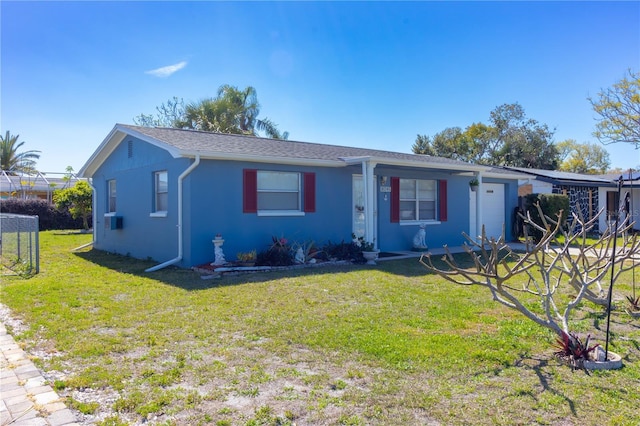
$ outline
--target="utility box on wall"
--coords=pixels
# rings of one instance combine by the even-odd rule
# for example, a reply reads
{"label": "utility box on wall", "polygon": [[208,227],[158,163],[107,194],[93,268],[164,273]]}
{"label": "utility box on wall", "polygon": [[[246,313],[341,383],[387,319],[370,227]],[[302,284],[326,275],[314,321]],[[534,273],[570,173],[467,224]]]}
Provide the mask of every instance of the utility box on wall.
{"label": "utility box on wall", "polygon": [[123,217],[121,216],[108,216],[107,219],[108,228],[112,230],[118,229],[122,229],[123,227]]}

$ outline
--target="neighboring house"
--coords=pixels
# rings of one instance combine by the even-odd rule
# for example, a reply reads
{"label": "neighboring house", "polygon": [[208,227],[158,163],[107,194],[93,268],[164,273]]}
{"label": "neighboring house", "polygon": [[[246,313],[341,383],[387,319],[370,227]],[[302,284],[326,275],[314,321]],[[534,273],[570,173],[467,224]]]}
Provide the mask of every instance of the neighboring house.
{"label": "neighboring house", "polygon": [[0,170],[0,199],[16,198],[27,199],[43,199],[52,202],[52,198],[54,191],[74,186],[79,179],[72,174],[64,173],[51,173],[35,172],[31,174],[22,173],[16,174]]}
{"label": "neighboring house", "polygon": [[[608,188],[606,195],[606,205],[610,220],[614,220],[618,211],[628,209],[631,216],[630,219],[633,223],[633,230],[640,230],[640,172],[634,171],[626,171],[621,173],[601,175],[600,178],[614,182],[614,188]],[[621,177],[622,183],[620,195],[618,197],[617,185]]]}
{"label": "neighboring house", "polygon": [[581,212],[584,219],[589,220],[595,216],[601,209],[605,208],[606,212],[601,215],[593,231],[598,232],[604,231],[617,210],[617,201],[613,200],[612,195],[617,194],[616,185],[611,180],[597,176],[551,170],[532,169],[516,167],[504,167],[504,169],[521,173],[530,177],[521,181],[518,193],[521,197],[534,193],[545,194],[563,194],[569,197],[571,211],[577,214]]}
{"label": "neighboring house", "polygon": [[[117,124],[80,171],[79,175],[91,179],[94,190],[94,248],[164,262],[155,269],[172,264],[189,267],[213,261],[214,251],[212,240],[217,233],[223,234],[225,259],[234,260],[237,252],[267,249],[274,236],[300,242],[313,241],[318,245],[350,241],[352,233],[374,242],[381,251],[411,251],[413,238],[422,223],[427,227],[427,243],[430,247],[455,246],[464,242],[462,231],[474,235],[483,223],[496,237],[504,225],[511,240],[511,213],[517,205],[517,174],[443,158],[360,148],[177,129],[141,127]],[[481,182],[479,190],[472,193],[468,183],[475,175]],[[471,214],[472,198],[476,210]]]}

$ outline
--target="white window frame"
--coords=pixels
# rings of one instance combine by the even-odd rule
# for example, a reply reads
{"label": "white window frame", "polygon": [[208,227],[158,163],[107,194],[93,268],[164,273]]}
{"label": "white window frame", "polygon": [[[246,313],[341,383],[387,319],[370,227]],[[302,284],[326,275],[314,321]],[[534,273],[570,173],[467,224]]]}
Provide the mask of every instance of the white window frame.
{"label": "white window frame", "polygon": [[[164,170],[154,172],[153,195],[154,195],[153,208],[153,212],[149,215],[152,217],[166,217],[168,212],[168,195],[169,191],[168,186],[168,172]],[[159,179],[161,175],[165,175],[166,186],[166,190],[160,191]],[[166,205],[164,209],[159,208],[159,196],[164,195]]]}
{"label": "white window frame", "polygon": [[116,215],[117,203],[117,187],[115,179],[107,180],[107,206],[105,216],[112,216]]}
{"label": "white window frame", "polygon": [[[304,216],[304,212],[302,208],[302,173],[298,172],[285,171],[257,170],[257,189],[258,205],[257,216]],[[262,196],[268,195],[269,193],[278,194],[296,194],[296,199],[297,209],[268,209],[260,208],[261,200]],[[261,181],[274,174],[295,175],[297,184],[297,189],[283,188],[261,188]]]}
{"label": "white window frame", "polygon": [[[400,224],[405,225],[423,224],[430,225],[441,223],[438,217],[439,205],[438,180],[432,179],[410,179],[400,178],[400,188],[402,187],[402,181],[413,181],[415,184],[415,193],[413,198],[402,198],[402,190],[400,189]],[[419,205],[420,201],[434,201],[434,218],[419,218],[419,211],[420,213]],[[433,182],[433,199],[427,198],[426,199],[420,198],[419,189],[419,182]],[[414,209],[415,219],[402,219],[402,209],[401,207],[403,202],[408,202],[410,201],[414,202]]]}

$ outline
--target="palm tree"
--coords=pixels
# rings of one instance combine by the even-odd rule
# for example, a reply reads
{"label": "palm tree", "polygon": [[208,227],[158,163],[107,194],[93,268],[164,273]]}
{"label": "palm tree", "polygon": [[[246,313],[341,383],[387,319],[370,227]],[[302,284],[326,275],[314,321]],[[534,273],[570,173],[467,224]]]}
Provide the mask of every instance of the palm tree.
{"label": "palm tree", "polygon": [[25,172],[27,173],[35,171],[36,160],[40,157],[40,151],[32,150],[22,152],[18,152],[19,148],[26,142],[19,142],[18,144],[19,135],[11,135],[10,131],[7,131],[4,137],[0,136],[0,169],[1,169],[10,174],[15,174],[18,172]]}
{"label": "palm tree", "polygon": [[267,118],[263,119],[257,119],[260,110],[260,106],[257,100],[257,93],[254,87],[249,86],[243,90],[239,90],[236,86],[224,85],[219,87],[216,98],[208,98],[186,105],[184,112],[184,119],[175,121],[175,127],[236,134],[255,135],[262,131],[267,137],[279,139],[288,139],[288,132],[280,132],[277,128],[276,124]]}

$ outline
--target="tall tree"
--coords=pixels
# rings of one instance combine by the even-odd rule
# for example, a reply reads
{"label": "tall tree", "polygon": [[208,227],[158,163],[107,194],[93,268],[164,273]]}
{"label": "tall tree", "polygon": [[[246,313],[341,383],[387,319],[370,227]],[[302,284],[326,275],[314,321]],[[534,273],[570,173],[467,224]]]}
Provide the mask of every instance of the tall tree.
{"label": "tall tree", "polygon": [[554,131],[550,130],[546,124],[539,124],[536,120],[527,118],[522,106],[516,104],[505,104],[498,107],[491,112],[491,120],[495,135],[495,139],[490,142],[490,164],[499,165],[554,170],[558,165],[558,153],[552,141]]}
{"label": "tall tree", "polygon": [[288,139],[288,132],[281,132],[277,129],[277,125],[267,118],[259,119],[260,106],[255,88],[248,86],[243,91],[234,86],[224,85],[219,87],[216,97],[203,99],[199,101],[186,104],[176,97],[157,108],[157,116],[141,114],[133,119],[137,125],[160,127],[169,127],[237,134],[256,135],[263,134],[270,138],[283,139]]}
{"label": "tall tree", "polygon": [[413,148],[414,153],[445,157],[463,161],[468,161],[470,154],[470,147],[465,134],[460,127],[445,128],[442,132],[437,133],[431,138],[428,136],[418,135]]}
{"label": "tall tree", "polygon": [[596,99],[588,98],[595,111],[599,116],[594,135],[601,142],[605,144],[621,142],[636,144],[636,148],[640,143],[640,73],[635,73],[629,70],[627,76],[610,88],[600,91]]}
{"label": "tall tree", "polygon": [[577,173],[594,174],[602,174],[606,172],[610,165],[609,153],[602,147],[596,144],[581,144],[572,139],[569,139],[555,144],[560,154],[560,160],[562,161],[559,170]]}
{"label": "tall tree", "polygon": [[36,160],[40,158],[40,151],[34,150],[19,152],[19,149],[23,146],[25,142],[18,142],[19,135],[11,135],[10,131],[7,131],[4,137],[0,135],[0,169],[8,173],[13,174],[20,172],[27,172],[27,173],[35,171]]}
{"label": "tall tree", "polygon": [[413,152],[446,157],[480,164],[499,165],[547,169],[555,169],[558,163],[558,153],[552,142],[554,132],[545,125],[539,123],[535,120],[526,118],[524,110],[518,103],[498,106],[491,112],[490,117],[491,124],[475,123],[469,126],[463,131],[457,127],[447,129],[431,137],[419,134],[412,148]]}
{"label": "tall tree", "polygon": [[185,108],[183,99],[179,99],[174,97],[166,102],[155,108],[157,112],[155,116],[152,114],[141,114],[133,119],[134,123],[141,126],[150,127],[161,127],[180,128],[180,121],[184,119]]}

